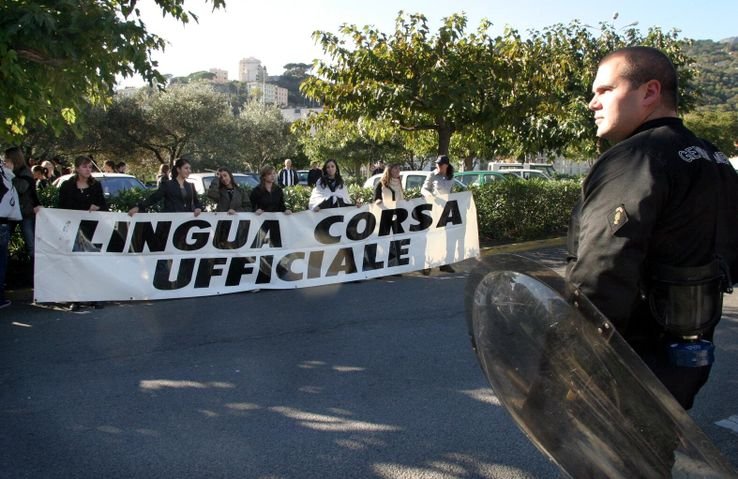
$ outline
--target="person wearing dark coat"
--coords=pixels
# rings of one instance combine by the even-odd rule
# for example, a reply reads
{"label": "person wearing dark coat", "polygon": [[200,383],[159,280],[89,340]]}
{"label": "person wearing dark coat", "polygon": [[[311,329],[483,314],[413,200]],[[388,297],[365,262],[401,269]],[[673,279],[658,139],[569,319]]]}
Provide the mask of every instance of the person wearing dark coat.
{"label": "person wearing dark coat", "polygon": [[[91,212],[98,211],[108,211],[108,207],[104,197],[104,193],[100,182],[92,176],[93,162],[91,158],[86,156],[78,156],[75,160],[75,174],[60,185],[59,192],[59,207],[65,209],[87,211]],[[86,238],[78,233],[75,249],[86,251],[90,245],[90,238]],[[97,302],[89,303],[80,303],[74,302],[69,304],[69,310],[74,311],[79,309],[81,305],[87,305],[102,309],[102,303]]]}
{"label": "person wearing dark coat", "polygon": [[129,210],[128,214],[132,216],[140,211],[145,209],[153,204],[163,201],[163,205],[162,212],[192,212],[197,218],[202,210],[202,205],[193,184],[187,181],[191,171],[191,164],[186,160],[181,158],[176,161],[172,170],[172,180],[163,182],[159,186],[158,190],[136,206]]}
{"label": "person wearing dark coat", "polygon": [[260,184],[251,190],[250,199],[253,211],[257,214],[265,212],[284,212],[289,215],[292,212],[286,208],[283,190],[275,183],[275,167],[268,165],[262,168],[260,174]]}
{"label": "person wearing dark coat", "polygon": [[63,209],[91,211],[107,211],[108,209],[101,184],[92,175],[92,160],[88,157],[80,156],[75,159],[75,174],[60,185],[59,192],[59,207]]}
{"label": "person wearing dark coat", "polygon": [[40,206],[40,202],[37,195],[34,177],[30,169],[26,163],[22,150],[18,147],[11,147],[5,151],[5,165],[12,170],[15,176],[12,181],[14,187],[18,194],[22,218],[21,222],[10,222],[10,236],[12,237],[16,227],[20,226],[26,249],[32,259],[34,255],[35,227],[35,216]]}
{"label": "person wearing dark coat", "polygon": [[219,168],[215,177],[208,188],[208,197],[217,202],[215,212],[227,212],[232,215],[238,212],[251,211],[251,205],[248,194],[237,185],[231,172],[226,168]]}
{"label": "person wearing dark coat", "polygon": [[312,167],[309,171],[307,177],[307,186],[311,187],[315,186],[322,176],[322,171],[320,167],[319,163],[313,163]]}
{"label": "person wearing dark coat", "polygon": [[[738,273],[738,177],[724,154],[689,130],[678,117],[677,73],[669,58],[658,50],[646,47],[628,47],[609,54],[600,62],[592,89],[594,94],[589,106],[597,126],[597,136],[613,144],[597,160],[583,183],[581,197],[572,214],[568,237],[567,280],[579,294],[584,294],[603,313],[670,392],[683,408],[690,409],[698,392],[708,379],[712,364],[708,354],[685,363],[690,351],[709,351],[715,328],[722,312],[722,295]],[[689,330],[681,329],[688,322]]]}

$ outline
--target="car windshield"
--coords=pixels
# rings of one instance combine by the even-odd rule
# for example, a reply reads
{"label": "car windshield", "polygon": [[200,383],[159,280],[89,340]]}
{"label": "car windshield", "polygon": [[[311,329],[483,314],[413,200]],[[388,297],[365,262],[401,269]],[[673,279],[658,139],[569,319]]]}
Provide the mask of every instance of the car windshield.
{"label": "car windshield", "polygon": [[479,174],[466,174],[462,175],[459,175],[457,178],[463,183],[468,186],[477,182],[479,178]]}
{"label": "car windshield", "polygon": [[100,181],[103,191],[105,197],[112,197],[117,196],[120,192],[131,189],[145,189],[146,187],[141,181],[136,178],[130,177],[103,177],[97,179]]}
{"label": "car windshield", "polygon": [[405,189],[417,188],[421,188],[426,180],[427,176],[415,175],[407,175],[406,180],[406,184]]}
{"label": "car windshield", "polygon": [[255,175],[246,175],[242,176],[236,176],[235,178],[236,182],[241,186],[251,188],[256,187],[259,183],[259,178]]}

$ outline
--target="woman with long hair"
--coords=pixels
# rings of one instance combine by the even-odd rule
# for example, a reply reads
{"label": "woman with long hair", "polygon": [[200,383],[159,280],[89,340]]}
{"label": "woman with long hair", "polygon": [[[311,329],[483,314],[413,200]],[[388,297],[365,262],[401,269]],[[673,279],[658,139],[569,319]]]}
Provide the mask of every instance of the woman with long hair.
{"label": "woman with long hair", "polygon": [[344,183],[340,173],[340,169],[335,160],[329,159],[324,164],[322,170],[322,175],[313,189],[309,201],[309,209],[316,212],[321,209],[343,207],[352,205],[348,190]]}
{"label": "woman with long hair", "polygon": [[[74,161],[75,171],[73,176],[63,182],[59,189],[59,208],[86,211],[108,211],[101,183],[92,176],[93,162],[89,156],[77,156]],[[90,244],[90,239],[78,233],[75,248],[85,251]],[[74,311],[79,309],[81,304],[101,308],[103,304],[98,302],[88,303],[79,303],[75,302],[69,304],[69,310]]]}
{"label": "woman with long hair", "polygon": [[250,203],[248,195],[236,184],[232,172],[226,168],[222,167],[218,169],[215,177],[208,188],[208,197],[216,201],[216,212],[226,212],[233,214],[250,210]]}
{"label": "woman with long hair", "polygon": [[265,165],[260,171],[260,183],[252,189],[250,196],[251,205],[254,212],[258,215],[264,212],[283,212],[287,214],[292,212],[286,208],[283,190],[276,184],[276,170],[274,166],[270,165]]}
{"label": "woman with long hair", "polygon": [[421,192],[425,195],[446,195],[450,194],[455,182],[453,178],[454,174],[454,169],[449,160],[448,156],[444,155],[439,155],[436,161],[436,169],[427,178],[422,187]]}
{"label": "woman with long hair", "polygon": [[30,257],[34,258],[35,224],[35,215],[38,211],[40,207],[40,203],[37,194],[33,175],[27,163],[20,147],[11,147],[5,151],[5,166],[13,171],[14,176],[12,183],[18,194],[22,218],[21,222],[9,222],[10,228],[9,234],[11,238],[17,226],[20,226],[26,249]]}
{"label": "woman with long hair", "polygon": [[400,174],[401,168],[399,164],[394,163],[385,167],[383,174],[375,188],[374,197],[375,203],[379,205],[394,205],[398,202],[404,200],[404,192]]}
{"label": "woman with long hair", "polygon": [[89,211],[107,211],[108,209],[101,184],[92,176],[93,162],[88,156],[79,156],[74,159],[75,171],[74,175],[62,183],[59,189],[59,207],[65,209]]}
{"label": "woman with long hair", "polygon": [[165,163],[160,165],[157,176],[156,182],[157,188],[159,187],[162,182],[169,181],[170,177],[170,167],[168,163]]}
{"label": "woman with long hair", "polygon": [[[426,196],[450,195],[454,184],[453,174],[454,176],[454,169],[449,160],[448,156],[444,155],[439,155],[436,161],[436,169],[428,176],[421,189],[421,193]],[[444,272],[451,273],[456,272],[451,265],[443,265],[438,268]],[[422,273],[427,276],[431,273],[431,268],[422,269]]]}
{"label": "woman with long hair", "polygon": [[129,210],[128,214],[132,216],[141,210],[145,210],[149,206],[157,203],[163,200],[163,207],[162,212],[192,212],[196,218],[202,212],[202,205],[195,190],[194,185],[186,180],[191,172],[191,166],[188,160],[181,158],[174,163],[172,170],[172,180],[161,183],[156,191],[148,198]]}

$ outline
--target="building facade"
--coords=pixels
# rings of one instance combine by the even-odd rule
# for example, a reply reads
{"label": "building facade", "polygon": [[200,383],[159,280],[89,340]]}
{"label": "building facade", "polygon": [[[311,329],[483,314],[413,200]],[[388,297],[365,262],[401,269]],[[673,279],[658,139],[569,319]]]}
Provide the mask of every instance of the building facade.
{"label": "building facade", "polygon": [[216,68],[212,68],[208,71],[216,76],[212,79],[213,82],[218,83],[227,83],[228,81],[228,72],[225,70]]}
{"label": "building facade", "polygon": [[260,101],[266,104],[274,105],[282,107],[288,105],[288,90],[273,84],[258,82],[247,82],[246,86],[250,95],[254,101]]}
{"label": "building facade", "polygon": [[261,61],[253,57],[245,58],[239,61],[239,81],[248,83],[249,82],[263,82],[267,76],[266,67],[261,65]]}

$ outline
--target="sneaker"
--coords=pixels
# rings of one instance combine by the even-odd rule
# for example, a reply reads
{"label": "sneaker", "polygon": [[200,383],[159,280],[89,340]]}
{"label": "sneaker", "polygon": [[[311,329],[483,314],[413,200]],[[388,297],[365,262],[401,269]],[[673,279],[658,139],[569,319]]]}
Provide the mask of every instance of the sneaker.
{"label": "sneaker", "polygon": [[5,299],[5,300],[0,301],[0,309],[2,309],[11,305],[13,303],[9,300]]}
{"label": "sneaker", "polygon": [[422,274],[426,276],[430,275],[431,271],[430,267],[422,270]]}
{"label": "sneaker", "polygon": [[450,265],[444,265],[439,267],[439,270],[444,272],[451,273],[455,273],[455,272],[454,268]]}

